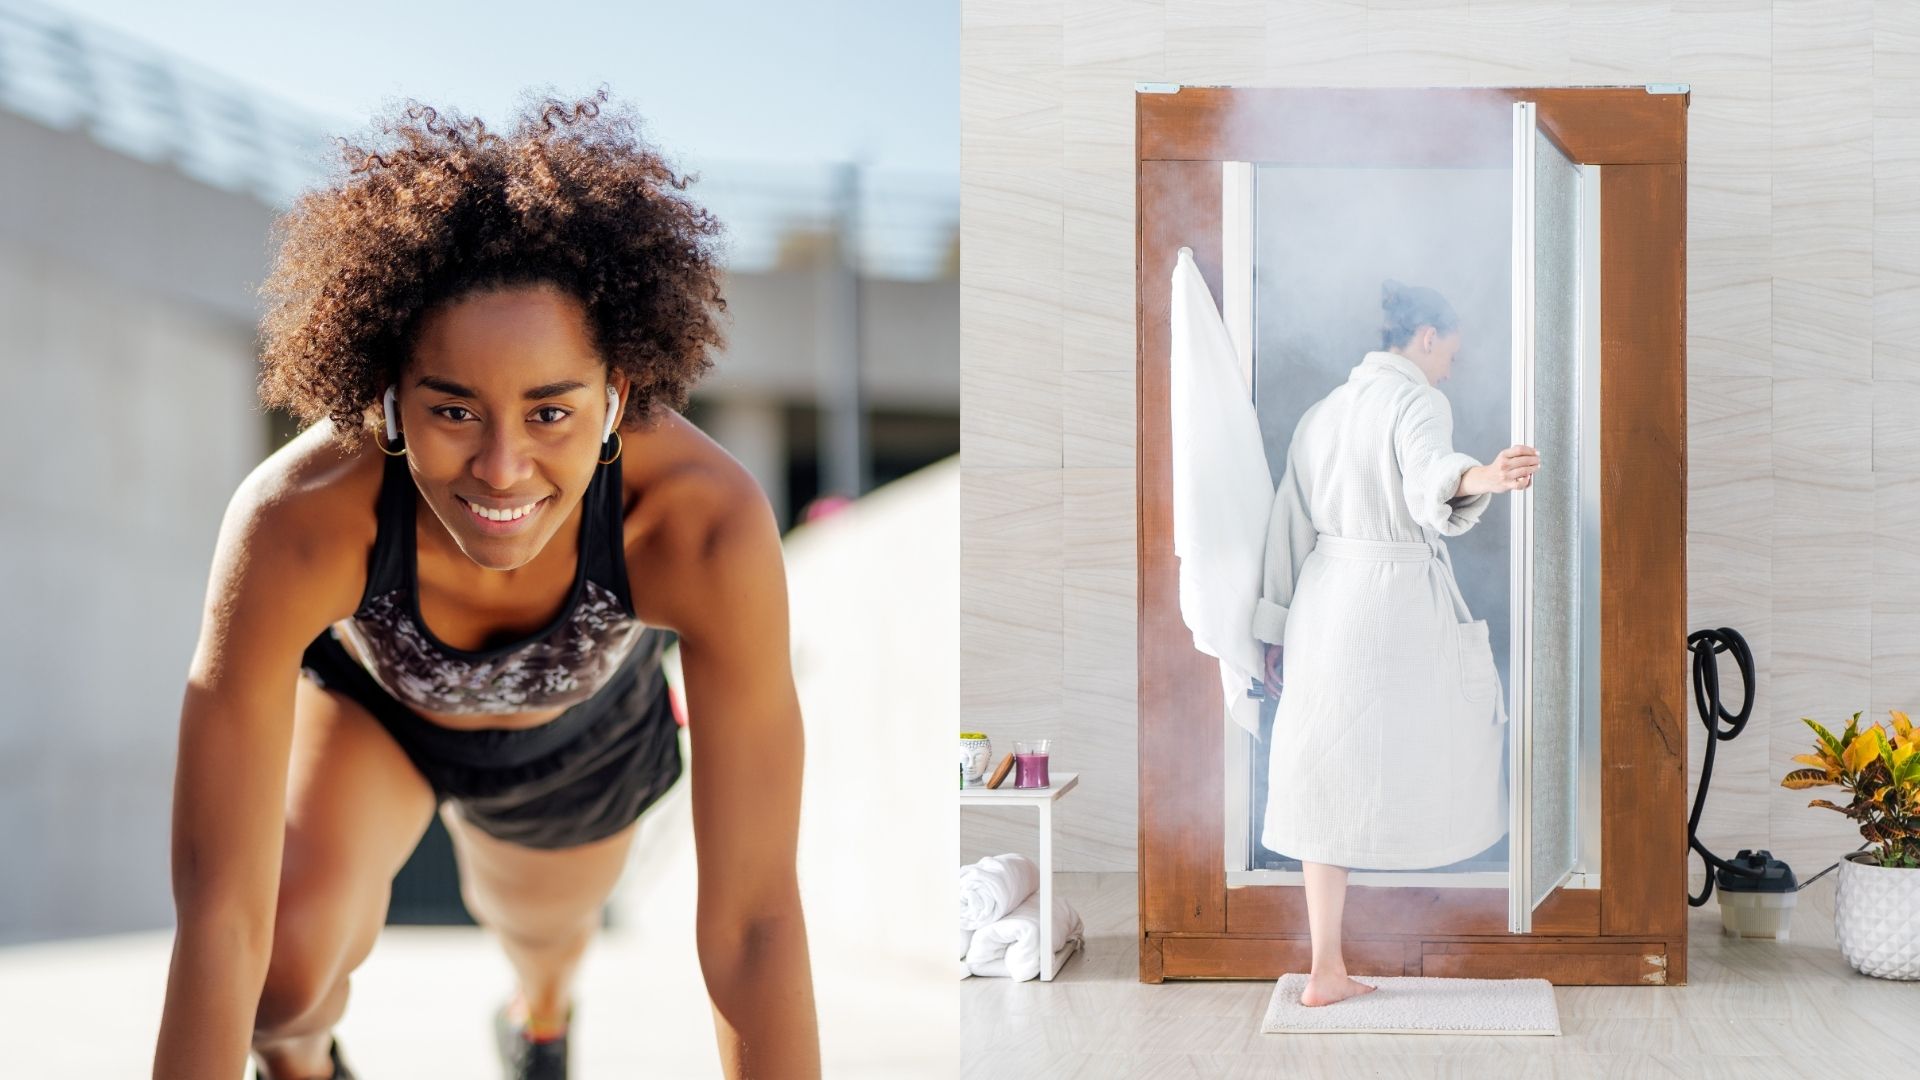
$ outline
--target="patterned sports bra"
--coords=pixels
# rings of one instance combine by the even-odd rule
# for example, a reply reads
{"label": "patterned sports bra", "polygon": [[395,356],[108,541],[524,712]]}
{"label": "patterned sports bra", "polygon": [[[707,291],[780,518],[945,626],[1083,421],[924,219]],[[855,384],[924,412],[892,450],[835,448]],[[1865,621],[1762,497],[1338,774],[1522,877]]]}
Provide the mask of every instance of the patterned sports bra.
{"label": "patterned sports bra", "polygon": [[546,627],[522,641],[478,651],[461,650],[441,642],[427,629],[420,613],[417,589],[416,489],[403,456],[387,457],[377,507],[378,526],[365,589],[354,615],[338,625],[373,678],[393,697],[416,710],[455,714],[506,714],[571,706],[590,698],[617,670],[647,627],[636,616],[630,598],[622,537],[622,487],[619,461],[598,467],[584,495],[577,570],[566,608]]}

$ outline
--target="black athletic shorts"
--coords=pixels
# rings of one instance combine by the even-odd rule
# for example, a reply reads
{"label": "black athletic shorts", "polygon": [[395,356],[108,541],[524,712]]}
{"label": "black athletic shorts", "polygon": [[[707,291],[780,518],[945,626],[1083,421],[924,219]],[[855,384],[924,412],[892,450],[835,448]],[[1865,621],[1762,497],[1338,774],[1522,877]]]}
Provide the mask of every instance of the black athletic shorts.
{"label": "black athletic shorts", "polygon": [[434,723],[390,696],[327,629],[306,648],[301,668],[324,688],[340,692],[363,706],[390,732],[433,789],[437,802],[451,799],[461,816],[492,837],[531,848],[554,849],[588,843],[614,834],[632,823],[676,782],[682,771],[678,726],[673,715],[661,661],[671,633],[648,627],[614,676],[592,696],[552,720],[530,728],[461,730]]}

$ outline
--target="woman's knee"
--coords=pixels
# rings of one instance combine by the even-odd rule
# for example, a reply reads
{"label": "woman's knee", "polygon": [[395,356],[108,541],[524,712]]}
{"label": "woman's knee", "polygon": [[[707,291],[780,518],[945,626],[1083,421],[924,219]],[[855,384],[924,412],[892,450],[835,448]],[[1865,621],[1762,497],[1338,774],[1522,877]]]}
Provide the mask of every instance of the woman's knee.
{"label": "woman's knee", "polygon": [[605,899],[589,894],[557,897],[544,891],[482,893],[463,874],[461,884],[462,899],[477,922],[525,947],[556,948],[583,943],[598,929]]}
{"label": "woman's knee", "polygon": [[280,1033],[290,1026],[298,1026],[328,1002],[351,973],[366,957],[385,917],[386,895],[371,896],[361,889],[357,894],[337,891],[305,893],[284,887],[276,913],[273,945],[254,1026],[258,1034]]}
{"label": "woman's knee", "polygon": [[344,977],[335,951],[318,944],[288,947],[277,940],[256,1011],[254,1026],[256,1037],[287,1034],[321,1007],[333,993],[336,981]]}
{"label": "woman's knee", "polygon": [[603,910],[620,877],[635,831],[631,826],[612,837],[575,848],[552,851],[523,849],[486,835],[456,813],[446,813],[456,852],[462,897],[472,917],[489,928],[527,944],[558,946],[589,936],[600,924]]}

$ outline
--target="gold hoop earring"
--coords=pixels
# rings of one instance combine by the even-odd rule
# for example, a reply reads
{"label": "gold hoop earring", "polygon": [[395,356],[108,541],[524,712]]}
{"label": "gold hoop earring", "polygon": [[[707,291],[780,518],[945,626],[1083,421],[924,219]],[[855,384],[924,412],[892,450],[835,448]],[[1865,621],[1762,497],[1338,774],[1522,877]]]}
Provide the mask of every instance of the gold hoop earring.
{"label": "gold hoop earring", "polygon": [[624,447],[623,440],[620,432],[616,430],[613,434],[613,439],[616,444],[616,451],[612,458],[601,460],[598,463],[602,465],[610,464],[617,460],[623,452]]}
{"label": "gold hoop earring", "polygon": [[388,450],[380,435],[376,433],[375,438],[376,445],[382,452],[388,456],[405,456],[407,451],[403,442],[402,447],[399,451]]}

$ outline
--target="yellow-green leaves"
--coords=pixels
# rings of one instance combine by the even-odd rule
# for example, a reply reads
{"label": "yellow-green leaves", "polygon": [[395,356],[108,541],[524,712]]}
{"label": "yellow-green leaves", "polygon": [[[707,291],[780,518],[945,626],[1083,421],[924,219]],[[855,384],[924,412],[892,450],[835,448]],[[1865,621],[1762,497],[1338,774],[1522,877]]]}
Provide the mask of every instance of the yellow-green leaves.
{"label": "yellow-green leaves", "polygon": [[1851,793],[1852,801],[1844,807],[1824,799],[1813,799],[1808,806],[1835,809],[1858,823],[1862,837],[1884,847],[1876,854],[1883,865],[1920,866],[1920,732],[1905,713],[1891,710],[1891,732],[1878,721],[1862,731],[1859,727],[1860,712],[1856,712],[1838,736],[1811,718],[1802,717],[1818,738],[1813,753],[1796,755],[1791,760],[1810,767],[1792,770],[1782,778],[1781,785],[1792,790],[1833,784]]}

